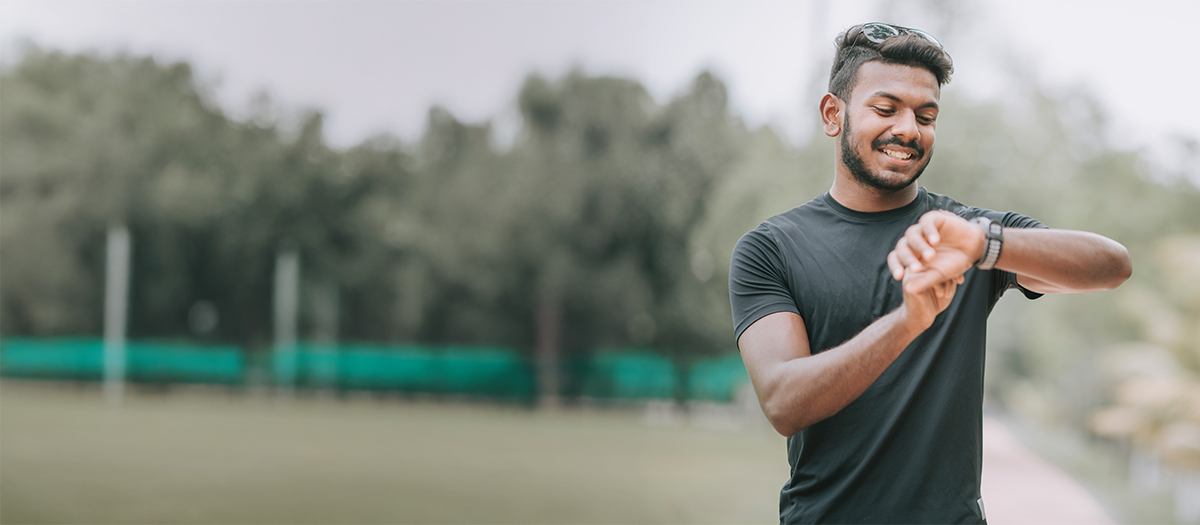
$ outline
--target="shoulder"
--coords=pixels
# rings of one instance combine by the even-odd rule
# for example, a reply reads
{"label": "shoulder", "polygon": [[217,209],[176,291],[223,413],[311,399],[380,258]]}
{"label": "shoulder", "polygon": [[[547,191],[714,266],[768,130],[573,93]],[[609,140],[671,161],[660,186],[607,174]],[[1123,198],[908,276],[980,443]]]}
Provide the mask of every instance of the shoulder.
{"label": "shoulder", "polygon": [[985,211],[984,209],[965,205],[950,197],[932,192],[926,192],[927,210],[945,210],[955,214],[965,219],[971,219],[980,215]]}
{"label": "shoulder", "polygon": [[786,267],[788,257],[784,255],[794,251],[795,237],[802,235],[803,230],[812,229],[819,225],[823,204],[818,198],[807,203],[766,219],[755,228],[744,234],[736,244],[733,251],[731,267],[735,269],[741,266],[768,266],[778,268]]}
{"label": "shoulder", "polygon": [[823,199],[824,196],[818,196],[811,201],[766,219],[756,228],[746,235],[766,235],[774,239],[791,236],[795,232],[812,229],[820,226],[822,222],[831,218],[831,211]]}
{"label": "shoulder", "polygon": [[742,235],[734,247],[732,258],[732,266],[736,267],[750,261],[762,262],[771,261],[777,261],[781,259],[777,241],[773,228],[765,221],[757,227]]}
{"label": "shoulder", "polygon": [[1006,227],[1025,228],[1046,228],[1040,221],[1013,211],[1002,212],[980,207],[965,205],[948,196],[927,192],[929,203],[928,210],[939,209],[948,211],[968,220],[978,217],[985,217]]}

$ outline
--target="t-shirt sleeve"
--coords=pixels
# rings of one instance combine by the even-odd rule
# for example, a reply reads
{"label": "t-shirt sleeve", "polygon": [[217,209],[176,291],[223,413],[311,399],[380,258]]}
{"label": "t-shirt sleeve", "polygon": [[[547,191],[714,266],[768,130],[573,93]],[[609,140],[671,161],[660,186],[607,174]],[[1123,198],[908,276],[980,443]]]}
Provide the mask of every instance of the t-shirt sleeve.
{"label": "t-shirt sleeve", "polygon": [[[981,214],[987,217],[994,222],[999,222],[1004,228],[1048,228],[1038,220],[1011,211],[1007,212],[996,212],[988,210]],[[1016,275],[1010,272],[999,270],[993,270],[993,277],[994,281],[992,287],[997,298],[1009,289],[1019,289],[1027,299],[1037,299],[1044,294],[1031,291],[1019,285]]]}
{"label": "t-shirt sleeve", "polygon": [[770,230],[764,225],[742,236],[734,248],[729,275],[730,298],[736,341],[749,326],[766,315],[787,311],[799,314],[797,298],[793,297],[787,284],[785,264]]}

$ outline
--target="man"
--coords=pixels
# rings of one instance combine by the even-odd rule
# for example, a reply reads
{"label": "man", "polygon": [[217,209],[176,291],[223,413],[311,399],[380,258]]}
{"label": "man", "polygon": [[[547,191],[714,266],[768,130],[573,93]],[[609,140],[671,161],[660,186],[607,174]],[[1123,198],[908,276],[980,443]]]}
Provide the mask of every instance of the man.
{"label": "man", "polygon": [[763,410],[776,430],[787,437],[791,476],[780,493],[780,522],[893,523],[986,523],[980,492],[985,323],[992,306],[1006,290],[1015,288],[1031,299],[1046,293],[1092,292],[1115,288],[1131,274],[1131,262],[1123,245],[1093,233],[1050,229],[1028,217],[967,206],[914,185],[933,154],[940,88],[948,81],[954,66],[939,42],[924,31],[877,23],[854,26],[840,36],[829,85],[819,107],[825,134],[835,139],[835,178],[830,191],[801,206],[771,218],[742,237],[732,254],[730,293],[738,345]]}

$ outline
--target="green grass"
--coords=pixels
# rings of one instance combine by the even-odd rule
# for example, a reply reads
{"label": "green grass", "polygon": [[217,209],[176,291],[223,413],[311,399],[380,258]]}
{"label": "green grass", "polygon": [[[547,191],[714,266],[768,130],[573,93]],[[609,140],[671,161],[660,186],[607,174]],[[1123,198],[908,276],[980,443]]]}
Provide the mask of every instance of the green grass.
{"label": "green grass", "polygon": [[540,411],[482,404],[419,402],[385,399],[328,400],[301,398],[287,402],[235,392],[130,393],[121,408],[107,408],[96,385],[81,387],[7,380],[0,390],[0,523],[776,523],[778,491],[787,475],[784,439],[765,430],[730,431],[647,426],[639,412],[591,411]]}

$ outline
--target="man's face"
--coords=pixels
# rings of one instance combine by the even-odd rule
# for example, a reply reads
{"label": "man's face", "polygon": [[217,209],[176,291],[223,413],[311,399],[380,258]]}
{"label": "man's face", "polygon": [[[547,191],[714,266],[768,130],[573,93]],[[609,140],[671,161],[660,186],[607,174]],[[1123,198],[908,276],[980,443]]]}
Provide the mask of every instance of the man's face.
{"label": "man's face", "polygon": [[920,176],[932,156],[940,91],[935,76],[925,69],[872,61],[862,65],[858,74],[858,80],[846,105],[840,141],[842,164],[858,182],[877,189],[891,192],[908,187]]}

